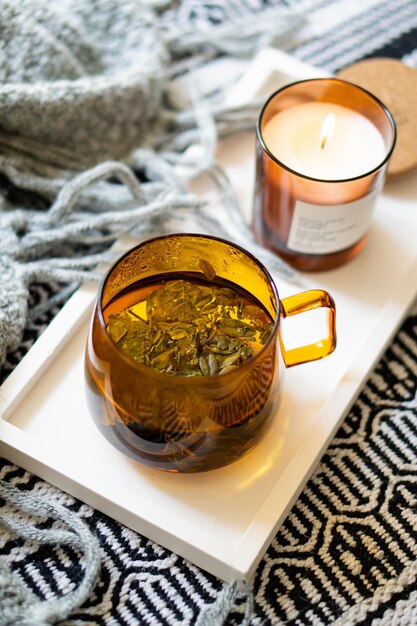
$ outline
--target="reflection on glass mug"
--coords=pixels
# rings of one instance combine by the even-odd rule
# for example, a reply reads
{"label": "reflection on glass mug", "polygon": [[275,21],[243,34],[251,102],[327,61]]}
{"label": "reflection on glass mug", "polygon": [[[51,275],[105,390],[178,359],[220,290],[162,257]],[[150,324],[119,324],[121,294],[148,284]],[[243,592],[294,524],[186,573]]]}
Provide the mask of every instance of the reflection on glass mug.
{"label": "reflection on glass mug", "polygon": [[[284,368],[325,357],[335,349],[335,303],[325,290],[311,290],[281,299],[269,273],[255,257],[235,244],[214,237],[190,234],[175,234],[149,240],[132,249],[116,262],[106,275],[98,295],[87,342],[85,365],[88,406],[97,426],[107,439],[126,454],[151,467],[172,472],[193,472],[213,469],[229,464],[245,455],[264,437],[276,415],[283,388]],[[281,336],[282,318],[321,307],[327,308],[328,334],[321,341],[287,350]]]}

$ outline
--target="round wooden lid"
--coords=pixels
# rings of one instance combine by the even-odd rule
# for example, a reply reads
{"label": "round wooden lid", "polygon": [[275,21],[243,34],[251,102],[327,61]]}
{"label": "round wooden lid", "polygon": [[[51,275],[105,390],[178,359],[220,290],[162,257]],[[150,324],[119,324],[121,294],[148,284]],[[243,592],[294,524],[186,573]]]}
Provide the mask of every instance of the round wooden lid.
{"label": "round wooden lid", "polygon": [[361,61],[345,68],[338,73],[338,77],[353,83],[368,90],[381,100],[393,115],[397,128],[397,138],[395,147],[388,166],[388,174],[392,175],[403,173],[417,166],[417,70],[406,65],[398,60],[386,58],[374,58]]}

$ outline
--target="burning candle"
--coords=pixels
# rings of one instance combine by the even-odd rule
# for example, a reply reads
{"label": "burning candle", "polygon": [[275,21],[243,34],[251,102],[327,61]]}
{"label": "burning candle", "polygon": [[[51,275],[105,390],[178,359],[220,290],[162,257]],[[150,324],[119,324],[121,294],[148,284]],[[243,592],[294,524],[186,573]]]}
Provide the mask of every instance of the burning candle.
{"label": "burning candle", "polygon": [[332,103],[310,102],[287,109],[271,118],[263,129],[263,137],[265,144],[273,155],[289,168],[305,176],[326,180],[337,180],[356,177],[372,170],[384,160],[386,153],[383,137],[377,127],[363,115],[346,107]]}
{"label": "burning candle", "polygon": [[363,246],[378,193],[383,183],[386,167],[395,142],[395,126],[391,115],[379,101],[366,91],[352,84],[335,79],[314,79],[287,86],[272,96],[263,108],[258,127],[257,173],[254,214],[254,225],[257,238],[265,245],[273,249],[299,269],[329,269],[345,262],[357,254]]}

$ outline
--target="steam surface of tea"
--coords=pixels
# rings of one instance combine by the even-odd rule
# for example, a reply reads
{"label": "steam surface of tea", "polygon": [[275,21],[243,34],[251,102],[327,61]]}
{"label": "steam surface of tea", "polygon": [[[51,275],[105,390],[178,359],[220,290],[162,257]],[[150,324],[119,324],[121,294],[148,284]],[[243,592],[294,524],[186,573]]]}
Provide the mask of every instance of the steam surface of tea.
{"label": "steam surface of tea", "polygon": [[192,376],[221,375],[236,369],[260,350],[271,334],[274,321],[261,304],[246,291],[226,281],[197,278],[191,274],[165,275],[162,281],[148,283],[141,281],[120,294],[107,305],[103,313],[109,335],[116,345],[132,360],[169,375]]}

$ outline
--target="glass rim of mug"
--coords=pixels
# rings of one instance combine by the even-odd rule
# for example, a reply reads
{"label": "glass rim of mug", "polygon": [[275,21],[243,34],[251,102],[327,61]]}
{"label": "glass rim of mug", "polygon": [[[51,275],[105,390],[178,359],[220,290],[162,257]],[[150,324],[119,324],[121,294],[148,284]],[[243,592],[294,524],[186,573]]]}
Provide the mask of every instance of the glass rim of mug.
{"label": "glass rim of mug", "polygon": [[[387,162],[391,156],[395,146],[397,137],[397,130],[395,121],[390,111],[384,103],[376,96],[366,89],[348,81],[340,79],[336,77],[324,77],[318,78],[304,79],[287,84],[273,92],[268,98],[264,104],[259,114],[256,129],[257,138],[264,152],[277,164],[292,174],[301,178],[322,183],[332,184],[333,183],[344,183],[362,179],[380,170]],[[385,114],[390,123],[393,133],[391,144],[384,159],[376,166],[372,169],[357,176],[339,179],[323,179],[301,173],[291,168],[277,158],[269,149],[266,145],[262,137],[261,126],[262,118],[270,102],[279,94],[297,85],[305,83],[317,83],[323,81],[343,84],[356,89],[362,92],[379,106]]]}
{"label": "glass rim of mug", "polygon": [[122,261],[135,251],[142,247],[165,239],[193,237],[208,240],[213,240],[234,248],[238,250],[248,257],[261,269],[271,288],[276,301],[276,310],[271,331],[264,345],[252,356],[237,367],[240,371],[249,367],[258,359],[276,338],[277,333],[280,322],[281,301],[275,281],[263,263],[253,254],[238,244],[217,236],[198,233],[171,233],[149,238],[130,248],[117,259],[106,272],[101,282],[96,299],[97,314],[100,325],[110,345],[127,365],[158,379],[172,380],[177,379],[179,384],[198,385],[204,380],[213,382],[235,376],[235,371],[215,375],[185,376],[169,374],[161,372],[141,363],[135,362],[124,353],[111,338],[107,330],[103,314],[102,299],[106,282],[112,273]]}

